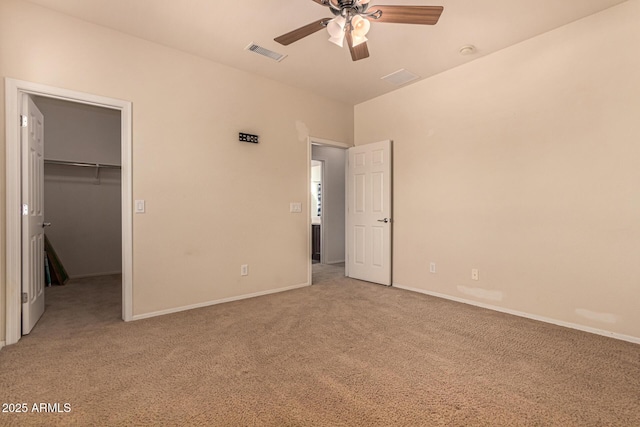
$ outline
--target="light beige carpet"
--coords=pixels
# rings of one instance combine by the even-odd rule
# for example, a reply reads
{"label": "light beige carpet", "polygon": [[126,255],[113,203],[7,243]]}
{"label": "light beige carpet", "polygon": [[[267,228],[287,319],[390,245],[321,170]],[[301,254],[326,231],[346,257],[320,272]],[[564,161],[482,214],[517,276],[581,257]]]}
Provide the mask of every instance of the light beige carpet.
{"label": "light beige carpet", "polygon": [[319,284],[343,278],[345,275],[345,263],[341,263],[337,264],[312,264],[312,284]]}
{"label": "light beige carpet", "polygon": [[339,274],[312,287],[129,323],[120,322],[119,283],[117,277],[78,281],[47,290],[47,311],[31,335],[0,351],[0,402],[9,403],[51,403],[70,404],[70,413],[0,414],[0,425],[93,425],[316,426],[640,426],[640,346],[392,288],[342,278]]}

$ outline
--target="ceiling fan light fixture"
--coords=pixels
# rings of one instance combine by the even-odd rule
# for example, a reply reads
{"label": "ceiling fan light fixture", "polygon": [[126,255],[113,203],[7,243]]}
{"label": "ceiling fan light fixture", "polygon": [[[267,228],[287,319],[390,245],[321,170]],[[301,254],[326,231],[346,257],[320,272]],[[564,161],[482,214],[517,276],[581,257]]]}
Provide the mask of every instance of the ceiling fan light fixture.
{"label": "ceiling fan light fixture", "polygon": [[332,43],[342,48],[344,44],[344,35],[341,37],[330,37],[328,40]]}
{"label": "ceiling fan light fixture", "polygon": [[330,36],[329,41],[339,46],[339,47],[343,47],[344,40],[345,36],[344,28],[346,21],[345,17],[339,16],[330,21],[327,25],[327,31]]}
{"label": "ceiling fan light fixture", "polygon": [[366,37],[362,36],[357,36],[353,35],[352,38],[352,46],[355,47],[365,42],[369,40]]}
{"label": "ceiling fan light fixture", "polygon": [[368,19],[364,18],[360,15],[353,16],[351,23],[352,30],[352,34],[355,38],[357,37],[364,38],[368,32],[370,28],[370,23]]}
{"label": "ceiling fan light fixture", "polygon": [[327,27],[328,34],[332,37],[339,37],[344,32],[344,28],[346,21],[345,17],[339,16],[328,22]]}

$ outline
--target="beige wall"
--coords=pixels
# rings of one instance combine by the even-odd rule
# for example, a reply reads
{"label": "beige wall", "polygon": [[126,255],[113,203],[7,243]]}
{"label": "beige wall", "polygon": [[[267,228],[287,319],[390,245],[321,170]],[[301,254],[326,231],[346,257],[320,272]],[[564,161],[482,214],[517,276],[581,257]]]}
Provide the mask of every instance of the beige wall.
{"label": "beige wall", "polygon": [[[308,255],[307,164],[306,134],[334,140],[351,141],[353,133],[353,111],[351,107],[243,72],[18,1],[2,0],[0,4],[0,76],[13,78],[130,101],[133,105],[133,197],[147,200],[147,214],[134,216],[133,291],[134,315],[306,283]],[[4,236],[0,242],[1,276],[0,340],[4,339]],[[4,149],[0,153],[1,198],[0,226],[5,230]],[[257,145],[237,142],[239,131],[260,134],[261,143]],[[290,201],[301,201],[305,207],[303,214],[289,214]],[[240,264],[249,264],[250,276],[240,278]],[[4,141],[4,106],[2,102],[0,135]],[[267,66],[267,59],[256,56],[256,66]]]}
{"label": "beige wall", "polygon": [[[640,311],[638,305],[640,278],[640,83],[640,57],[632,47],[640,45],[640,1],[634,0],[384,96],[355,106],[355,144],[387,139],[394,139],[394,282],[399,285],[628,336],[640,339]],[[471,281],[471,268],[478,268],[480,281]],[[429,274],[429,262],[437,262],[437,274]]]}

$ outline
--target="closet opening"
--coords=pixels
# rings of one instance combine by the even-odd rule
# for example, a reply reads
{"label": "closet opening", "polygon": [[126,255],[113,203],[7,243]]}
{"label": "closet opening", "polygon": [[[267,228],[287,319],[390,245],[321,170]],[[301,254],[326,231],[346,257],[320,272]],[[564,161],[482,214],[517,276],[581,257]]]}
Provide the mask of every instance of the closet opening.
{"label": "closet opening", "polygon": [[[45,280],[44,241],[45,232],[50,234],[54,221],[44,219],[45,192],[44,165],[45,153],[44,128],[48,125],[55,127],[61,124],[49,116],[48,123],[33,99],[37,97],[66,102],[61,108],[73,109],[79,105],[110,110],[115,110],[120,119],[117,133],[120,137],[121,157],[109,165],[120,166],[120,233],[116,232],[121,240],[119,266],[115,269],[90,272],[74,268],[72,261],[67,262],[71,275],[81,280],[108,276],[95,276],[91,274],[121,272],[119,285],[114,286],[116,295],[121,295],[121,301],[112,305],[122,309],[119,315],[113,314],[110,321],[133,321],[133,246],[132,242],[133,220],[132,185],[132,103],[129,101],[5,77],[5,97],[6,117],[11,119],[6,120],[6,144],[5,161],[6,181],[5,202],[6,206],[5,265],[5,345],[15,344],[36,326],[35,333],[48,333],[38,323],[46,308],[53,307],[54,299],[46,301],[46,290],[59,289],[68,293],[59,299],[71,308],[72,315],[48,323],[61,327],[86,329],[92,326],[83,323],[85,319],[100,320],[97,309],[107,306],[105,297],[92,295],[94,303],[85,306],[74,289],[86,290],[90,288],[66,286],[45,287]],[[104,175],[107,168],[93,168],[91,185],[97,186],[118,178]],[[86,240],[104,225],[94,223],[90,233],[83,235]],[[96,145],[88,143],[88,138],[79,150],[97,150]],[[48,166],[78,168],[49,161]],[[94,199],[80,199],[86,202],[77,209],[85,209]],[[77,119],[70,126],[81,127],[83,118]],[[79,308],[84,308],[85,318],[75,315]],[[64,254],[58,243],[52,242],[57,245],[63,262]],[[67,163],[74,159],[52,159]],[[99,291],[107,290],[107,286],[96,286]],[[86,163],[100,162],[90,158]],[[64,181],[71,178],[67,176],[57,181]],[[47,186],[56,182],[48,180]],[[73,228],[83,225],[77,222]],[[88,221],[86,216],[79,221]],[[49,315],[56,310],[48,310]]]}
{"label": "closet opening", "polygon": [[40,96],[32,96],[33,101],[44,116],[44,203],[45,241],[48,248],[45,257],[45,310],[55,310],[59,317],[63,311],[64,318],[84,319],[88,322],[122,318],[122,246],[121,111],[97,106]]}

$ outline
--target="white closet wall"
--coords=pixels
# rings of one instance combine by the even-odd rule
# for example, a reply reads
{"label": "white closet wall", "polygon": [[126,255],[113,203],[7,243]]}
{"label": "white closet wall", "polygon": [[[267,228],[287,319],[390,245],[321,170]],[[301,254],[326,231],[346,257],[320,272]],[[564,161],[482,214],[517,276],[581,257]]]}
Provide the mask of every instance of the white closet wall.
{"label": "white closet wall", "polygon": [[[69,166],[45,164],[45,221],[53,224],[45,231],[70,276],[79,277],[117,273],[121,272],[121,192],[120,169],[100,169],[98,182],[95,169]],[[35,101],[45,118],[45,159],[120,165],[120,112],[112,110],[47,98],[35,97]]]}

